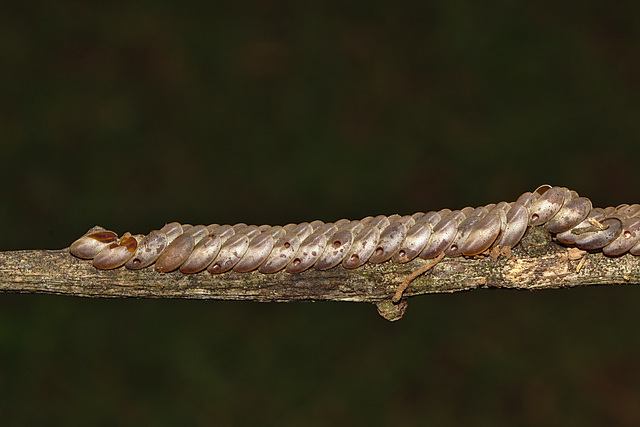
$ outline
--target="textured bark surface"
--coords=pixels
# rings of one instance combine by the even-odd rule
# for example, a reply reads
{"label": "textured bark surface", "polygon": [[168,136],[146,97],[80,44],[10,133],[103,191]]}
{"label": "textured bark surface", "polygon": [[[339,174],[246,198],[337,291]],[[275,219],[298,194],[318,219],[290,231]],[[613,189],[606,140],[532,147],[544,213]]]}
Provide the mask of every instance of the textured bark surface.
{"label": "textured bark surface", "polygon": [[[216,275],[205,272],[189,275],[176,272],[165,274],[157,273],[151,268],[134,271],[123,268],[112,270],[97,270],[89,261],[77,259],[69,254],[67,249],[57,250],[33,250],[0,252],[0,292],[57,294],[90,297],[180,298],[282,302],[305,300],[325,300],[375,303],[382,315],[390,320],[400,318],[406,307],[406,302],[396,305],[389,302],[396,289],[408,275],[426,263],[420,259],[404,264],[367,264],[355,270],[348,270],[339,266],[327,271],[310,270],[297,274],[281,272],[275,274],[245,273],[232,272]],[[508,257],[445,258],[425,274],[416,278],[404,293],[404,298],[423,294],[455,292],[480,288],[508,288],[528,290],[552,289],[599,284],[640,284],[640,257],[629,255],[613,258],[561,246],[553,242],[549,234],[541,228],[531,228]]]}

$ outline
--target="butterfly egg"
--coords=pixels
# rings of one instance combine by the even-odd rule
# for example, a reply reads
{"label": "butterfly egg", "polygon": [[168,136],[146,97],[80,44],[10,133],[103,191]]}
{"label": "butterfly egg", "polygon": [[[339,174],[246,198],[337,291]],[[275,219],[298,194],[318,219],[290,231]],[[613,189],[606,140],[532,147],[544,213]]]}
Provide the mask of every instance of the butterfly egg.
{"label": "butterfly egg", "polygon": [[430,224],[426,222],[418,222],[411,227],[407,232],[407,234],[404,240],[400,246],[397,253],[392,258],[393,263],[405,263],[410,261],[419,255],[426,245],[432,233],[432,228]]}
{"label": "butterfly egg", "polygon": [[248,272],[256,269],[265,261],[273,249],[275,241],[272,235],[264,233],[256,236],[250,241],[247,250],[244,255],[240,260],[233,268],[234,271],[239,272]]}
{"label": "butterfly egg", "polygon": [[398,252],[399,248],[406,236],[408,229],[401,221],[394,221],[381,233],[378,245],[373,255],[370,257],[369,262],[376,263],[381,263],[388,260]]}
{"label": "butterfly egg", "polygon": [[370,225],[375,226],[379,231],[383,231],[385,228],[389,226],[390,222],[390,221],[387,216],[383,215],[379,215],[375,217],[374,218]]}
{"label": "butterfly egg", "polygon": [[232,236],[236,234],[235,231],[232,226],[228,225],[221,225],[217,227],[212,229],[210,229],[209,228],[210,234],[215,234],[219,236],[220,238],[222,243],[223,243]]}
{"label": "butterfly egg", "polygon": [[165,224],[159,231],[163,233],[167,236],[167,244],[170,244],[176,238],[183,233],[183,229],[182,225],[177,222],[170,222],[172,223]]}
{"label": "butterfly egg", "polygon": [[608,207],[604,208],[604,213],[606,217],[608,217],[615,214],[617,208],[609,206],[611,207]]}
{"label": "butterfly egg", "polygon": [[630,205],[628,204],[621,204],[617,206],[616,205],[614,213],[615,215],[619,215],[628,208],[629,208]]}
{"label": "butterfly egg", "polygon": [[334,225],[338,228],[340,228],[347,224],[348,224],[352,221],[351,220],[344,218],[335,222]]}
{"label": "butterfly egg", "polygon": [[640,239],[640,217],[629,217],[631,218],[622,219],[622,229],[620,235],[602,249],[604,254],[610,256],[617,256],[625,253],[638,243]]}
{"label": "butterfly egg", "polygon": [[407,230],[412,227],[415,223],[416,222],[414,218],[410,215],[403,215],[398,221],[398,222],[403,224],[407,229]]}
{"label": "butterfly egg", "polygon": [[261,233],[267,231],[265,230],[269,230],[272,226],[268,224],[264,224],[259,226],[258,227],[258,228]]}
{"label": "butterfly egg", "polygon": [[242,234],[246,235],[249,239],[251,239],[261,233],[258,227],[259,226],[253,225],[245,225],[247,224],[240,226],[236,227],[236,226],[233,227],[235,231],[236,234]]}
{"label": "butterfly egg", "polygon": [[425,222],[429,224],[432,228],[436,226],[442,219],[441,215],[437,212],[433,211],[430,211],[425,214],[421,220],[423,222]]}
{"label": "butterfly egg", "polygon": [[621,234],[622,228],[622,221],[617,218],[607,218],[599,223],[601,227],[595,231],[591,231],[580,234],[575,238],[575,243],[578,248],[585,250],[593,250],[600,249],[606,246],[616,239]]}
{"label": "butterfly egg", "polygon": [[208,272],[216,274],[223,273],[232,269],[240,260],[244,255],[248,248],[250,240],[248,236],[244,234],[235,234],[223,243],[217,256],[207,268]]}
{"label": "butterfly egg", "polygon": [[631,249],[630,247],[629,253],[632,255],[640,255],[640,241],[638,241]]}
{"label": "butterfly egg", "polygon": [[110,244],[96,255],[93,259],[93,267],[100,269],[114,269],[122,266],[132,257],[137,249],[138,241],[143,236],[133,236],[127,232],[117,241]]}
{"label": "butterfly egg", "polygon": [[273,247],[273,249],[265,261],[259,266],[258,271],[261,273],[268,274],[278,272],[284,268],[293,260],[297,253],[301,243],[300,239],[294,232],[288,232],[277,241]]}
{"label": "butterfly egg", "polygon": [[465,218],[471,217],[472,213],[476,208],[469,206],[462,209],[461,210],[462,214],[466,217]]}
{"label": "butterfly egg", "polygon": [[605,217],[604,210],[601,208],[593,208],[585,220],[580,223],[569,230],[557,234],[556,239],[560,242],[566,244],[574,245],[577,237],[581,234],[590,231],[595,231],[594,224],[602,221]]}
{"label": "butterfly egg", "polygon": [[313,232],[313,228],[309,223],[305,222],[298,224],[291,230],[291,231],[299,237],[300,241],[302,241]]}
{"label": "butterfly egg", "polygon": [[417,212],[411,215],[411,217],[415,220],[413,221],[418,222],[422,220],[425,215],[425,213],[423,212]]}
{"label": "butterfly egg", "polygon": [[506,225],[502,233],[496,241],[498,246],[512,248],[521,240],[528,227],[529,215],[528,209],[524,205],[518,204],[514,204],[509,210],[506,215]]}
{"label": "butterfly egg", "polygon": [[197,225],[188,230],[186,233],[192,235],[196,244],[209,234],[209,231],[207,227],[203,225]]}
{"label": "butterfly egg", "polygon": [[462,249],[462,255],[469,256],[479,254],[489,249],[496,240],[500,233],[502,228],[503,222],[499,214],[492,213],[481,219],[475,226],[464,243]]}
{"label": "butterfly egg", "polygon": [[353,269],[359,267],[368,261],[374,252],[380,239],[380,232],[377,227],[371,226],[364,226],[354,238],[351,248],[347,253],[342,264],[346,269]]}
{"label": "butterfly egg", "polygon": [[529,225],[533,226],[540,225],[550,220],[553,216],[557,214],[560,209],[563,205],[565,197],[565,189],[561,187],[552,187],[544,192],[539,198],[532,203],[529,209],[530,214],[529,221]]}
{"label": "butterfly egg", "polygon": [[332,235],[336,232],[337,232],[338,228],[335,224],[329,223],[327,223],[317,228],[316,232],[317,232],[321,233],[328,237]]}
{"label": "butterfly egg", "polygon": [[319,231],[316,231],[307,237],[301,244],[294,258],[286,267],[286,271],[289,273],[299,273],[308,269],[316,262],[325,249],[327,242],[327,235]]}
{"label": "butterfly egg", "polygon": [[141,269],[149,266],[155,262],[166,247],[167,246],[168,238],[166,234],[158,230],[154,230],[142,238],[133,257],[128,260],[125,264],[126,268],[134,270]]}
{"label": "butterfly egg", "polygon": [[390,223],[392,223],[397,221],[402,217],[398,214],[393,214],[387,217]]}
{"label": "butterfly egg", "polygon": [[526,192],[519,196],[518,199],[513,203],[516,204],[521,205],[527,208],[529,208],[531,204],[538,196],[539,195],[533,196],[535,195],[531,192]]}
{"label": "butterfly egg", "polygon": [[317,231],[317,229],[321,226],[325,224],[323,221],[319,220],[315,220],[311,222],[310,223],[310,224],[313,230],[313,232]]}
{"label": "butterfly egg", "polygon": [[188,258],[192,252],[195,246],[195,239],[190,233],[185,232],[172,241],[159,256],[155,264],[155,270],[159,272],[166,273],[178,269]]}
{"label": "butterfly egg", "polygon": [[209,233],[211,233],[221,225],[217,224],[211,224],[206,226]]}
{"label": "butterfly egg", "polygon": [[314,265],[314,268],[318,270],[326,270],[336,266],[343,260],[350,249],[352,245],[354,238],[352,231],[345,229],[340,229],[329,238],[326,246],[322,254]]}
{"label": "butterfly egg", "polygon": [[467,218],[472,217],[477,217],[482,218],[488,214],[490,210],[494,208],[495,206],[494,204],[494,207],[489,208],[482,206],[483,207],[472,208],[471,212],[467,215]]}
{"label": "butterfly egg", "polygon": [[552,186],[547,184],[543,184],[538,187],[533,191],[533,195],[536,199],[540,197],[540,196],[544,194],[549,190],[553,188]]}
{"label": "butterfly egg", "polygon": [[492,211],[496,209],[498,209],[503,210],[506,214],[510,209],[512,205],[511,204],[511,203],[504,201],[502,201],[497,204]]}
{"label": "butterfly egg", "polygon": [[183,234],[184,233],[186,232],[193,227],[193,225],[189,224],[181,224]]}
{"label": "butterfly egg", "polygon": [[286,233],[285,229],[281,226],[277,225],[279,226],[272,226],[264,231],[263,232],[264,234],[268,234],[272,236],[274,240],[274,242],[281,238],[282,236],[286,234]]}
{"label": "butterfly egg", "polygon": [[[69,248],[69,252],[76,257],[83,259],[91,259],[108,246],[117,241],[118,237],[116,233],[112,231],[108,231],[101,228],[94,227],[89,233],[81,237],[72,243]],[[100,230],[98,231],[90,232],[93,230]]]}
{"label": "butterfly egg", "polygon": [[358,220],[353,220],[348,223],[340,227],[340,229],[352,231],[351,232],[355,235],[364,227]]}
{"label": "butterfly egg", "polygon": [[443,217],[450,214],[452,212],[454,212],[451,209],[447,208],[443,208],[436,212],[442,217]]}
{"label": "butterfly egg", "polygon": [[361,222],[363,226],[367,226],[376,218],[372,216],[368,216],[361,219],[360,220],[360,224]]}
{"label": "butterfly egg", "polygon": [[180,272],[187,274],[197,273],[207,268],[213,261],[219,253],[223,240],[218,234],[210,234],[198,242],[185,262],[180,267]]}
{"label": "butterfly egg", "polygon": [[571,200],[565,203],[554,217],[544,224],[544,227],[550,232],[556,234],[569,230],[585,220],[592,208],[591,201],[587,198],[579,197]]}
{"label": "butterfly egg", "polygon": [[623,217],[627,217],[640,216],[640,204],[632,204],[616,213]]}
{"label": "butterfly egg", "polygon": [[481,221],[481,216],[468,216],[465,220],[461,222],[458,228],[456,236],[453,240],[451,244],[445,251],[446,256],[453,257],[457,257],[462,255],[462,249],[470,234],[473,230],[477,223]]}
{"label": "butterfly egg", "polygon": [[420,258],[425,259],[435,258],[448,248],[457,234],[457,231],[459,220],[455,212],[451,212],[433,227],[433,231],[430,238],[425,247],[419,255]]}
{"label": "butterfly egg", "polygon": [[287,233],[292,232],[292,230],[299,224],[293,223],[289,223],[282,227],[284,228],[284,229]]}

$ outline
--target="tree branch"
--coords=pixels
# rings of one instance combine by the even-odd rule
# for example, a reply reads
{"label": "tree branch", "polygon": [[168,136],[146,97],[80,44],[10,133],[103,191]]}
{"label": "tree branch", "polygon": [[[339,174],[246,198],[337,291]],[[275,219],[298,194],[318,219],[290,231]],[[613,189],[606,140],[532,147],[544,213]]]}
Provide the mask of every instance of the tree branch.
{"label": "tree branch", "polygon": [[[70,256],[67,249],[57,250],[33,250],[0,252],[0,292],[43,293],[91,297],[119,298],[124,297],[149,298],[178,298],[258,301],[263,302],[284,302],[306,300],[322,300],[364,302],[374,303],[385,318],[396,320],[402,316],[407,303],[392,304],[391,299],[399,285],[413,272],[425,265],[426,261],[418,259],[405,264],[367,264],[355,270],[349,270],[339,267],[326,271],[309,270],[299,274],[278,273],[272,274],[230,272],[219,275],[204,272],[188,275],[177,272],[161,274],[150,268],[134,271],[121,268],[114,270],[97,270],[87,261]],[[415,278],[404,293],[404,297],[433,293],[448,293],[479,288],[505,288],[535,290],[606,284],[640,284],[640,257],[626,255],[615,258],[607,257],[600,253],[588,253],[556,244],[544,229],[535,227],[530,229],[508,258],[503,256],[496,260],[488,256],[469,258],[445,258],[423,275]]]}

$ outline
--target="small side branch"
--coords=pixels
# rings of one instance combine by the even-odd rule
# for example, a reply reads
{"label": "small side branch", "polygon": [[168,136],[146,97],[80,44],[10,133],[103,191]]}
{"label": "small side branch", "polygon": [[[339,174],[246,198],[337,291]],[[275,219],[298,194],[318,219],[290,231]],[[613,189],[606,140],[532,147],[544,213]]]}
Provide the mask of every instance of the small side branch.
{"label": "small side branch", "polygon": [[423,274],[410,281],[405,280],[429,263],[420,259],[399,265],[388,262],[378,265],[368,264],[352,271],[339,267],[326,271],[309,270],[299,274],[278,273],[268,275],[257,273],[229,273],[215,275],[205,272],[188,275],[177,272],[166,274],[157,273],[151,268],[135,271],[123,268],[105,271],[93,268],[91,262],[74,258],[65,250],[32,250],[0,252],[0,292],[27,293],[39,293],[108,298],[178,298],[280,302],[311,300],[349,301],[374,303],[385,317],[391,320],[401,317],[407,304],[391,304],[392,298],[403,282],[409,285],[402,294],[404,298],[431,293],[446,293],[483,288],[506,288],[528,290],[552,289],[591,285],[640,284],[640,257],[629,255],[613,258],[607,257],[600,253],[588,253],[557,245],[540,230],[533,229],[513,251],[510,257],[495,260],[489,257],[443,259]]}

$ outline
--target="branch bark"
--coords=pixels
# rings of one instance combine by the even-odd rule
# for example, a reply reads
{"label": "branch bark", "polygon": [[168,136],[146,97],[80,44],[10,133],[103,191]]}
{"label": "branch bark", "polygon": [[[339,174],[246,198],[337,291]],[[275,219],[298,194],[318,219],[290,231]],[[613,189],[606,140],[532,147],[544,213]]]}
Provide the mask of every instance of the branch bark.
{"label": "branch bark", "polygon": [[268,275],[257,273],[229,273],[215,275],[205,272],[187,275],[176,272],[165,274],[157,273],[151,268],[133,271],[122,268],[114,270],[97,270],[87,261],[78,259],[70,255],[67,250],[32,250],[0,252],[0,292],[29,293],[42,293],[90,297],[119,298],[125,297],[146,298],[178,298],[283,302],[306,300],[319,300],[367,302],[376,304],[381,315],[390,320],[397,320],[404,313],[407,297],[432,293],[448,293],[483,288],[505,288],[529,290],[552,289],[605,284],[640,284],[640,257],[626,255],[615,258],[607,257],[600,253],[588,253],[556,244],[544,229],[535,227],[530,229],[509,257],[501,257],[496,260],[487,256],[468,258],[445,258],[425,274],[414,279],[404,294],[405,299],[399,304],[392,304],[391,299],[399,285],[413,272],[425,265],[426,261],[418,259],[405,264],[367,264],[355,270],[348,270],[339,266],[327,271],[309,270],[299,274],[278,273]]}

